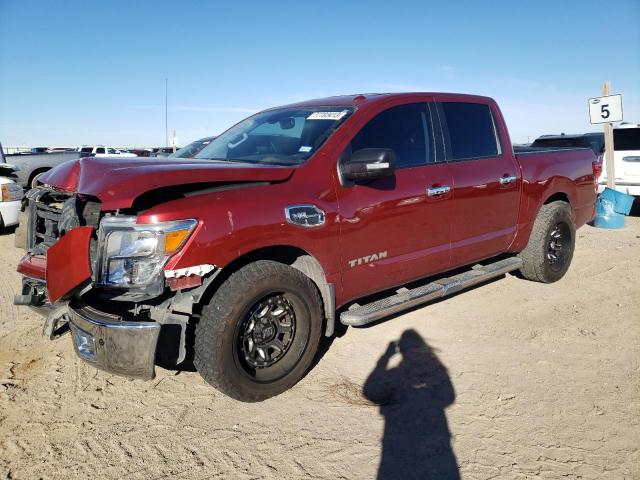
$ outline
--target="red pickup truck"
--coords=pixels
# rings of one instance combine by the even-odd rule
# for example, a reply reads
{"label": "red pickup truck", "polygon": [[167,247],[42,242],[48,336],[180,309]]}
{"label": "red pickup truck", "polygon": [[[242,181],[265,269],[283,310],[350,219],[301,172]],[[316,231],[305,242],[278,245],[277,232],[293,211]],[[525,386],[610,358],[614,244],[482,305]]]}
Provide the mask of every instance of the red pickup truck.
{"label": "red pickup truck", "polygon": [[576,229],[593,218],[599,165],[591,149],[514,153],[501,111],[491,98],[458,94],[408,93],[337,96],[270,109],[249,117],[215,139],[193,159],[113,159],[85,158],[64,163],[41,177],[39,186],[29,192],[26,252],[17,269],[23,276],[23,291],[14,302],[46,312],[45,332],[51,339],[70,329],[77,355],[98,368],[131,377],[152,379],[155,364],[183,366],[192,351],[194,365],[208,383],[238,400],[257,401],[276,395],[293,386],[310,368],[322,335],[333,336],[336,322],[358,327],[515,270],[528,280],[556,282],[566,273],[573,255]]}

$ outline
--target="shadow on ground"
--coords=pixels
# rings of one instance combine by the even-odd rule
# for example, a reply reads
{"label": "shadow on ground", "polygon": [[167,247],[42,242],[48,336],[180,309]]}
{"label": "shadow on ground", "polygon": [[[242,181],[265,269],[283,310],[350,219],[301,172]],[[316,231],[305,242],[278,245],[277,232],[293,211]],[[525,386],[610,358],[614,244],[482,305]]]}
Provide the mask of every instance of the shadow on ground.
{"label": "shadow on ground", "polygon": [[[448,372],[432,348],[413,330],[406,330],[398,342],[391,342],[363,387],[363,394],[369,400],[379,405],[380,411],[385,420],[381,459],[377,478],[381,480],[394,479],[437,479],[442,480],[459,479],[458,465],[451,444],[451,437],[445,413],[445,409],[455,401],[455,394]],[[389,366],[397,354],[402,358],[396,366]]]}
{"label": "shadow on ground", "polygon": [[1,224],[1,219],[0,222],[0,236],[5,235],[10,235],[14,233],[15,233],[17,227],[16,226],[6,227]]}

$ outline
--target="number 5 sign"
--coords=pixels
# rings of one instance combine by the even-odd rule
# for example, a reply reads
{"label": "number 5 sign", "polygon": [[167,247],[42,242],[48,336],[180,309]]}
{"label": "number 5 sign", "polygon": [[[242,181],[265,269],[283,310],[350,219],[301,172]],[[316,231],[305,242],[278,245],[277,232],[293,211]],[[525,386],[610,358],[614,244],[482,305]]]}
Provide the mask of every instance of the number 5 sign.
{"label": "number 5 sign", "polygon": [[588,99],[590,122],[592,124],[608,123],[615,122],[619,122],[623,120],[622,100],[622,95],[620,94],[593,98]]}

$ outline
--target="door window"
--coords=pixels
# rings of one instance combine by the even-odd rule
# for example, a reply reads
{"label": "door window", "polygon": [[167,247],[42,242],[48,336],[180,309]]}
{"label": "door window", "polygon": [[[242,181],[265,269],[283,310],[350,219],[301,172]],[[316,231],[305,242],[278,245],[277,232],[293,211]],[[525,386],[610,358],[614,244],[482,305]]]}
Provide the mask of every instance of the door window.
{"label": "door window", "polygon": [[456,102],[442,102],[441,107],[448,132],[448,142],[449,158],[453,160],[459,160],[489,157],[494,157],[501,154],[494,122],[489,106],[484,104]]}
{"label": "door window", "polygon": [[396,156],[396,168],[403,168],[423,165],[433,161],[433,140],[430,119],[424,102],[393,107],[380,113],[372,119],[356,134],[351,143],[352,152],[367,148],[381,148],[392,149]]}
{"label": "door window", "polygon": [[98,147],[96,150],[96,154],[104,154],[105,152],[105,148],[103,147]]}

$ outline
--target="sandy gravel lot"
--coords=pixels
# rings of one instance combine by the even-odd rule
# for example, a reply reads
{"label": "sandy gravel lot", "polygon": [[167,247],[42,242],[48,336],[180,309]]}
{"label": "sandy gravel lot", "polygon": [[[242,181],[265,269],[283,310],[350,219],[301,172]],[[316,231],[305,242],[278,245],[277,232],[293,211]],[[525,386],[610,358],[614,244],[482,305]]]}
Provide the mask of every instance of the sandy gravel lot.
{"label": "sandy gravel lot", "polygon": [[640,217],[634,217],[623,231],[608,231],[585,227],[580,230],[573,266],[564,280],[551,286],[532,283],[511,276],[369,328],[351,329],[335,340],[308,376],[295,389],[261,404],[242,404],[229,399],[207,386],[197,373],[160,370],[152,382],[133,381],[102,373],[76,359],[69,335],[53,343],[40,336],[42,321],[34,312],[11,305],[20,283],[14,268],[21,253],[13,247],[13,235],[0,235],[0,479],[75,478],[161,479],[270,478],[365,479],[369,478],[474,479],[507,478],[640,479]]}

